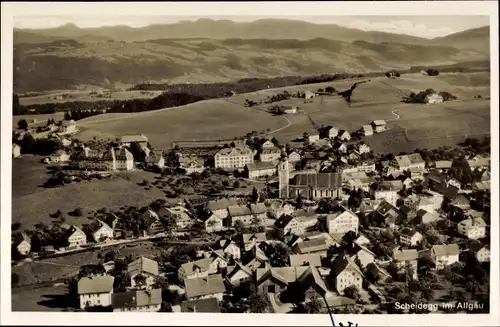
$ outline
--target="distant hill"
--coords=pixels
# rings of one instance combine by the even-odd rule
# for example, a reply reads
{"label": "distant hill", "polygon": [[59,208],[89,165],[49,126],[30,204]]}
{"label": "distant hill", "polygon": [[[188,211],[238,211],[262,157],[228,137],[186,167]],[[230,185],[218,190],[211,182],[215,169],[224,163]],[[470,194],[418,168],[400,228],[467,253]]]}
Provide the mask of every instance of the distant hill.
{"label": "distant hill", "polygon": [[432,40],[432,44],[438,45],[439,44],[445,46],[452,46],[456,48],[463,49],[473,49],[487,53],[489,53],[490,43],[490,26],[485,26],[464,31],[456,33],[443,37],[436,38]]}

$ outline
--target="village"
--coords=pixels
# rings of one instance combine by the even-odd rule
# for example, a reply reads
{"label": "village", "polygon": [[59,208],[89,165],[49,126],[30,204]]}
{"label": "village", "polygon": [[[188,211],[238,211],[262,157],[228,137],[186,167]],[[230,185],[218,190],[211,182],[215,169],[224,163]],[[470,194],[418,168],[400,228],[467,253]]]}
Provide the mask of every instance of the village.
{"label": "village", "polygon": [[[479,140],[469,139],[459,148],[422,149],[397,155],[374,153],[362,139],[387,131],[385,120],[368,122],[356,131],[339,130],[334,126],[320,126],[316,132],[297,135],[298,141],[280,145],[278,139],[254,136],[221,141],[178,142],[169,150],[153,149],[145,135],[124,135],[114,140],[79,141],[73,136],[78,130],[75,120],[57,122],[52,121],[31,131],[28,122],[18,125],[26,131],[14,135],[13,160],[23,157],[23,138],[52,141],[42,161],[55,171],[44,187],[64,187],[69,183],[84,183],[94,178],[104,179],[141,170],[156,173],[159,184],[172,186],[162,199],[117,211],[104,208],[94,214],[92,224],[68,225],[58,221],[42,232],[13,230],[13,263],[93,250],[143,240],[178,242],[170,256],[161,258],[142,256],[135,259],[118,257],[110,250],[99,265],[84,265],[77,276],[67,281],[69,291],[79,304],[71,310],[92,311],[318,313],[330,310],[341,313],[402,313],[401,303],[487,302],[489,282],[490,174],[489,139]],[[295,114],[294,108],[284,108],[284,114]],[[76,208],[72,215],[82,216],[82,208]],[[427,102],[443,101],[434,94]],[[444,286],[444,280],[452,283],[454,289]],[[154,187],[147,180],[143,187]]]}

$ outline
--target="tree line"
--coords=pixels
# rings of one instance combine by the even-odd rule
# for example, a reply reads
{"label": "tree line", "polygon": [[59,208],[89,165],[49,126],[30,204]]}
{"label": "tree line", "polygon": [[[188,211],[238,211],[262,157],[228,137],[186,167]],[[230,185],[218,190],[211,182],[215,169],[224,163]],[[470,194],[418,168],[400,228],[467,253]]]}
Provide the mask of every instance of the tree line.
{"label": "tree line", "polygon": [[[411,92],[408,96],[403,98],[402,102],[409,103],[424,103],[428,102],[426,100],[427,96],[431,95],[436,93],[433,89],[426,89],[425,91],[421,91],[417,93],[413,92]],[[457,97],[448,92],[442,92],[437,93],[439,94],[443,99],[443,101],[450,101],[455,100],[458,98]]]}

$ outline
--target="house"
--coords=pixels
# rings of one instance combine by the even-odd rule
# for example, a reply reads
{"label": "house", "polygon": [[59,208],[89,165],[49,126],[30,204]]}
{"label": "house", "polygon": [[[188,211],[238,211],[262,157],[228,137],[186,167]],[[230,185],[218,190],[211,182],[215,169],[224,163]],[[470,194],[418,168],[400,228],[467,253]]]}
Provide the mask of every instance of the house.
{"label": "house", "polygon": [[76,124],[74,120],[64,120],[66,121],[62,121],[62,122],[58,129],[58,134],[60,135],[71,134],[76,132]]}
{"label": "house", "polygon": [[333,146],[333,149],[338,151],[342,153],[346,153],[347,151],[347,147],[345,143],[338,143]]}
{"label": "house", "polygon": [[102,155],[102,161],[106,162],[108,166],[108,170],[126,170],[128,171],[134,169],[134,158],[131,152],[124,148],[111,148]]}
{"label": "house", "polygon": [[54,154],[50,156],[45,158],[44,161],[46,163],[64,163],[69,161],[70,159],[70,155],[66,153],[66,152],[62,150],[59,150],[54,153]]}
{"label": "house", "polygon": [[274,162],[268,161],[270,162],[256,161],[252,163],[246,164],[244,172],[245,176],[250,179],[256,179],[262,177],[272,176],[277,174],[277,166]]}
{"label": "house", "polygon": [[442,172],[446,171],[452,168],[452,161],[446,160],[438,160],[440,161],[435,161],[434,165],[435,169],[436,169]]}
{"label": "house", "polygon": [[308,99],[312,99],[317,95],[313,92],[309,91],[305,91],[304,93],[304,97],[307,101]]}
{"label": "house", "polygon": [[320,138],[319,134],[310,134],[309,136],[308,134],[307,141],[310,143],[314,143],[320,140]]}
{"label": "house", "polygon": [[488,262],[490,262],[490,249],[488,245],[485,245],[479,242],[472,242],[468,244],[468,249],[475,257],[479,263]]}
{"label": "house", "polygon": [[[128,264],[127,271],[130,277],[131,281],[131,287],[144,287],[149,288],[155,283],[157,278],[159,274],[158,263],[151,259],[142,256]],[[145,279],[144,285],[137,285],[136,278],[139,274],[146,278]]]}
{"label": "house", "polygon": [[483,182],[478,182],[474,183],[473,188],[474,191],[483,191],[490,190],[491,188],[491,182],[489,181],[481,181]]}
{"label": "house", "polygon": [[326,253],[331,244],[326,238],[314,238],[312,239],[308,239],[296,244],[292,249],[295,254],[299,254],[320,253],[326,255]]}
{"label": "house", "polygon": [[260,268],[256,270],[256,278],[258,290],[264,294],[273,293],[271,294],[283,292],[287,288],[289,284],[295,283],[299,277],[307,271],[309,267],[305,266],[293,267],[271,267],[269,266],[265,268]]}
{"label": "house", "polygon": [[365,136],[369,136],[373,135],[374,131],[373,132],[373,127],[370,125],[363,125],[361,129],[362,134]]}
{"label": "house", "polygon": [[299,286],[301,295],[304,295],[306,301],[307,301],[313,298],[322,298],[329,292],[326,285],[317,268],[310,265],[307,270],[303,274],[298,277],[297,282]]}
{"label": "house", "polygon": [[157,312],[160,310],[162,302],[162,289],[151,289],[149,290],[140,290],[125,292],[113,293],[111,297],[111,305],[114,312]]}
{"label": "house", "polygon": [[435,211],[434,204],[431,197],[424,196],[420,196],[417,200],[416,203],[416,207],[417,211],[422,210],[432,213]]}
{"label": "house", "polygon": [[144,225],[146,229],[144,232],[149,235],[154,235],[165,232],[164,227],[164,226],[162,222],[161,222],[158,214],[152,210],[150,209],[146,209],[145,211],[141,213],[141,218],[144,222]]}
{"label": "house", "polygon": [[338,129],[331,126],[329,126],[325,128],[325,129],[328,134],[327,134],[329,139],[332,139],[338,136],[339,132],[339,130]]}
{"label": "house", "polygon": [[343,254],[348,255],[351,260],[356,263],[360,265],[361,268],[365,268],[369,264],[375,261],[376,255],[366,247],[357,243],[353,242],[343,246],[342,248]]}
{"label": "house", "polygon": [[356,168],[358,171],[367,173],[370,172],[374,172],[376,169],[375,164],[374,162],[366,161],[365,162],[361,162],[356,165]]}
{"label": "house", "polygon": [[205,229],[208,233],[218,232],[222,230],[223,228],[223,218],[222,218],[217,215],[212,213],[208,218],[204,221]]}
{"label": "house", "polygon": [[463,194],[459,194],[451,201],[450,205],[460,210],[465,211],[469,209],[470,209],[470,201]]}
{"label": "house", "polygon": [[421,242],[423,238],[422,234],[417,231],[413,229],[404,229],[400,234],[399,238],[400,244],[408,247],[412,247],[416,246],[421,243]]}
{"label": "house", "polygon": [[241,263],[246,267],[253,271],[264,266],[268,265],[270,260],[265,254],[262,248],[262,243],[261,246],[255,246],[245,253],[241,258]]}
{"label": "house", "polygon": [[336,290],[340,295],[344,295],[344,290],[349,287],[353,286],[359,289],[362,289],[362,284],[364,276],[362,272],[358,266],[349,258],[345,255],[338,255],[334,260],[331,267],[330,276],[333,280],[333,284]]}
{"label": "house", "polygon": [[62,138],[61,141],[61,143],[62,147],[66,148],[71,146],[73,142],[70,140],[66,138]]}
{"label": "house", "polygon": [[478,239],[486,237],[486,224],[484,220],[480,217],[470,217],[465,219],[458,223],[457,228],[458,233],[465,236],[470,239]]}
{"label": "house", "polygon": [[328,214],[326,220],[328,231],[331,234],[344,234],[351,231],[358,233],[359,225],[359,220],[358,216],[351,211],[344,207],[341,208],[343,209],[332,214]]}
{"label": "house", "polygon": [[386,130],[386,124],[385,120],[376,120],[372,121],[370,125],[371,125],[374,132],[376,133],[380,133]]}
{"label": "house", "polygon": [[281,108],[283,108],[285,114],[296,114],[298,111],[298,107],[294,105],[285,105]]}
{"label": "house", "polygon": [[21,156],[21,147],[19,145],[15,144],[13,144],[12,147],[12,156],[13,158],[17,158]]}
{"label": "house", "polygon": [[228,257],[226,253],[221,249],[217,249],[219,250],[213,250],[205,252],[204,253],[205,258],[207,258],[211,259],[211,262],[208,271],[209,274],[215,274],[220,272],[228,266]]}
{"label": "house", "polygon": [[[209,275],[212,261],[212,259],[205,257],[205,258],[194,261],[187,262],[180,267],[178,271],[178,277],[179,281],[184,282],[189,279],[205,277]],[[217,273],[217,271],[214,272]]]}
{"label": "house", "polygon": [[305,254],[292,254],[289,256],[290,264],[291,267],[308,266],[317,267],[321,267],[322,265],[322,259],[323,255],[320,253],[309,253]]}
{"label": "house", "polygon": [[395,159],[399,170],[404,171],[409,170],[413,168],[416,168],[425,169],[425,162],[422,157],[419,153],[414,153],[412,154],[399,156],[395,156]]}
{"label": "house", "polygon": [[296,197],[300,194],[304,198],[308,198],[319,199],[324,197],[335,198],[340,198],[342,194],[342,176],[338,173],[308,173],[304,174],[298,174],[293,177],[289,186],[290,197]]}
{"label": "house", "polygon": [[215,163],[215,168],[232,169],[240,169],[244,168],[248,164],[254,162],[254,151],[245,145],[239,145],[235,147],[224,148],[217,152],[214,157]]}
{"label": "house", "polygon": [[272,142],[273,141],[267,140],[261,145],[262,149],[276,148],[275,147],[277,146]]}
{"label": "house", "polygon": [[433,222],[439,220],[439,216],[436,215],[433,209],[432,213],[423,209],[419,209],[421,210],[417,210],[417,213],[415,219],[411,222],[414,224],[428,224]]}
{"label": "house", "polygon": [[355,151],[359,154],[369,153],[371,150],[369,146],[367,144],[363,143],[359,143],[355,145]]}
{"label": "house", "polygon": [[436,266],[436,269],[439,270],[443,269],[446,266],[451,265],[459,261],[459,256],[460,252],[459,248],[457,244],[450,244],[446,245],[436,245],[432,246],[431,251],[431,257]]}
{"label": "house", "polygon": [[340,130],[337,137],[342,141],[349,141],[351,139],[351,135],[345,130]]}
{"label": "house", "polygon": [[266,233],[264,232],[260,232],[262,233],[250,233],[242,234],[242,241],[245,251],[249,251],[252,247],[257,246],[259,246],[262,242],[266,242],[267,240]]}
{"label": "house", "polygon": [[187,279],[185,281],[185,292],[187,300],[194,300],[210,298],[216,298],[221,302],[223,298],[223,294],[226,292],[223,277],[219,274],[203,277]]}
{"label": "house", "polygon": [[148,143],[148,138],[142,134],[138,134],[140,135],[127,135],[121,136],[120,142],[122,146],[129,146],[133,143],[138,143],[139,145]]}
{"label": "house", "polygon": [[224,219],[228,217],[228,208],[231,206],[237,206],[243,204],[244,202],[239,199],[233,198],[222,198],[224,199],[213,200],[209,201],[207,205],[207,209],[214,214],[215,214],[221,218]]}
{"label": "house", "polygon": [[299,236],[305,233],[307,229],[317,224],[317,216],[313,214],[309,214],[299,215],[293,213],[290,215],[283,215],[277,219],[274,225],[275,230],[279,235],[283,236],[290,233]]}
{"label": "house", "polygon": [[161,169],[163,169],[165,166],[165,161],[164,157],[162,153],[154,153],[154,154],[147,156],[145,160],[146,167],[151,168],[155,167]]}
{"label": "house", "polygon": [[205,169],[205,164],[203,159],[196,156],[181,156],[178,160],[179,168],[185,170],[187,175],[190,175],[194,173],[202,173]]}
{"label": "house", "polygon": [[221,239],[219,243],[221,247],[227,258],[232,258],[235,260],[239,260],[241,257],[241,250],[237,243],[231,240],[227,239],[223,239],[222,241]]}
{"label": "house", "polygon": [[371,242],[365,235],[361,234],[359,234],[357,238],[353,242],[359,245],[364,245],[362,246],[370,245],[371,243]]}
{"label": "house", "polygon": [[293,151],[288,154],[288,161],[291,163],[296,163],[301,161],[301,157],[299,153],[295,151]]}
{"label": "house", "polygon": [[280,200],[271,203],[268,207],[268,212],[275,218],[279,218],[284,215],[291,215],[294,211],[295,213],[295,206],[287,202],[284,202]]}
{"label": "house", "polygon": [[384,200],[395,206],[399,197],[398,192],[402,190],[404,184],[399,179],[394,181],[383,181],[379,183],[375,183],[371,185],[370,190],[370,194],[373,200]]}
{"label": "house", "polygon": [[77,288],[80,302],[80,308],[83,309],[94,306],[101,306],[106,307],[111,305],[112,301],[111,299],[113,291],[114,277],[109,275],[100,276],[84,277],[79,280],[77,284]]}
{"label": "house", "polygon": [[262,162],[271,162],[275,164],[277,164],[277,163],[281,157],[282,151],[282,150],[276,147],[271,147],[273,148],[263,148],[260,153],[259,156],[259,160]]}
{"label": "house", "polygon": [[74,247],[78,247],[87,243],[87,237],[86,235],[81,229],[74,225],[73,225],[67,230],[66,235],[67,241],[68,243],[68,247],[72,248]]}
{"label": "house", "polygon": [[110,240],[114,238],[114,230],[108,225],[102,221],[97,219],[93,222],[87,226],[87,229],[94,242],[103,242],[107,240]]}
{"label": "house", "polygon": [[402,214],[395,206],[385,200],[383,200],[376,209],[371,215],[372,215],[374,221],[385,224],[390,228],[394,229],[397,222],[401,220]]}
{"label": "house", "polygon": [[25,256],[29,254],[31,250],[31,239],[26,233],[22,232],[14,234],[13,237],[13,241],[14,241],[13,245],[17,251],[20,255]]}
{"label": "house", "polygon": [[177,228],[181,229],[185,229],[192,225],[193,225],[194,221],[191,217],[189,211],[185,207],[181,206],[176,206],[172,207],[166,208],[166,211],[175,218],[176,222]]}
{"label": "house", "polygon": [[490,158],[489,156],[475,155],[467,160],[467,162],[471,170],[475,170],[479,168],[486,168],[490,167]]}
{"label": "house", "polygon": [[425,98],[425,102],[428,104],[432,104],[441,103],[443,102],[443,97],[440,95],[436,93],[432,93],[434,94],[427,95]]}
{"label": "house", "polygon": [[267,215],[267,208],[264,203],[259,203],[255,204],[251,204],[246,206],[243,205],[231,206],[227,209],[233,225],[237,221],[241,221],[244,225],[248,225],[252,224],[255,219],[256,219],[262,222],[266,219]]}
{"label": "house", "polygon": [[253,280],[253,271],[251,266],[246,266],[239,262],[236,262],[234,267],[228,267],[228,271],[226,276],[226,280],[234,287],[236,287],[240,285],[244,282]]}
{"label": "house", "polygon": [[192,313],[221,313],[218,300],[215,298],[207,298],[205,299],[196,300],[188,301],[184,301],[180,303],[181,312]]}
{"label": "house", "polygon": [[415,249],[403,250],[397,249],[393,251],[393,261],[396,266],[399,270],[405,269],[406,267],[410,267],[414,273],[412,277],[417,280],[418,276],[418,251]]}

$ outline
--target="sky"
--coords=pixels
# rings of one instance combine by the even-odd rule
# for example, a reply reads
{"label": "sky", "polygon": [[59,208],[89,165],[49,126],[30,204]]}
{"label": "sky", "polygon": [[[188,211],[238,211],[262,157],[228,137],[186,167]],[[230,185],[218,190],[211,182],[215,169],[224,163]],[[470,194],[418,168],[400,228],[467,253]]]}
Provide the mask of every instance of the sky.
{"label": "sky", "polygon": [[427,38],[440,37],[473,28],[489,25],[489,16],[461,16],[457,15],[449,16],[431,16],[427,15],[411,16],[298,16],[275,17],[263,16],[256,17],[246,16],[196,16],[153,16],[149,15],[133,16],[126,16],[117,15],[108,17],[98,16],[34,16],[26,17],[18,16],[14,17],[14,28],[49,28],[71,23],[83,28],[118,25],[127,25],[133,27],[141,27],[153,24],[168,24],[186,20],[194,21],[200,18],[208,18],[216,20],[226,19],[238,22],[248,22],[265,18],[282,18],[300,20],[320,24],[335,24],[346,27],[355,28],[367,31],[378,31],[401,34],[405,34]]}

